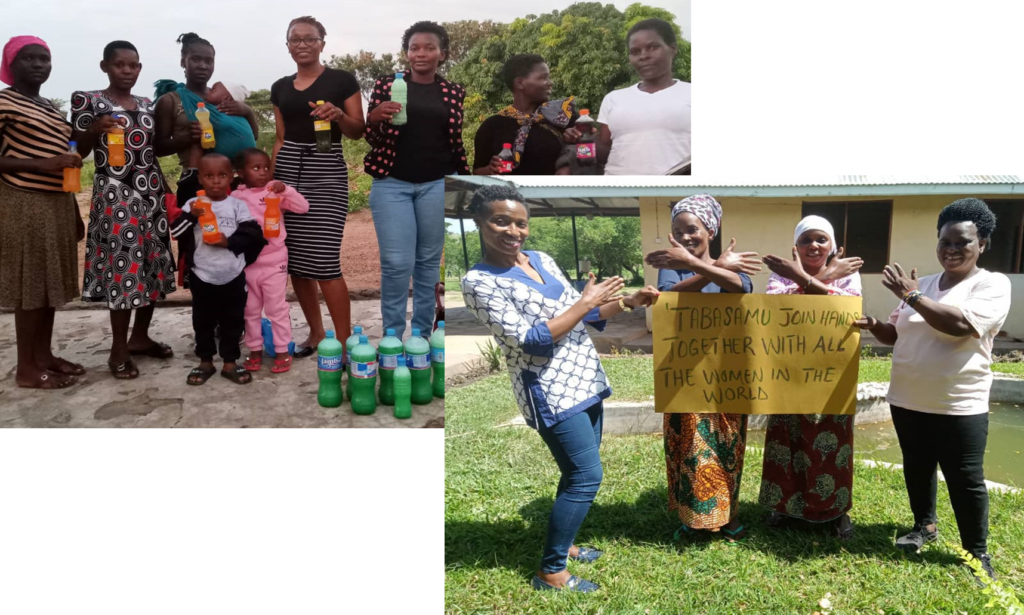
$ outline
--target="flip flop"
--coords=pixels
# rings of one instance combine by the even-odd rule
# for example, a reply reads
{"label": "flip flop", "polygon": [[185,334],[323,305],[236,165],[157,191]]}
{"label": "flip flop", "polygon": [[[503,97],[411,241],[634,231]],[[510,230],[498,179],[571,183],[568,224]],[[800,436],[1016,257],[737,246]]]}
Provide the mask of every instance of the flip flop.
{"label": "flip flop", "polygon": [[85,374],[86,370],[83,366],[59,357],[54,356],[53,361],[65,369],[54,369],[48,368],[48,371],[66,375],[80,376]]}
{"label": "flip flop", "polygon": [[673,536],[673,541],[679,541],[684,536],[688,537],[692,537],[696,534],[696,530],[693,529],[684,524],[683,523],[676,531]]}
{"label": "flip flop", "polygon": [[243,363],[244,368],[248,371],[253,372],[260,371],[262,366],[262,357],[247,357]]}
{"label": "flip flop", "polygon": [[116,364],[108,362],[108,366],[112,374],[116,379],[123,380],[131,380],[139,377],[139,370],[132,360],[127,361],[122,363]]}
{"label": "flip flop", "polygon": [[174,357],[174,352],[170,346],[166,344],[154,341],[148,348],[141,350],[131,350],[130,354],[134,356],[147,356],[159,359],[168,359]]}
{"label": "flip flop", "polygon": [[229,371],[221,370],[221,375],[226,378],[237,384],[243,385],[252,382],[252,375],[242,366],[237,365],[234,369]]}
{"label": "flip flop", "polygon": [[[205,384],[209,379],[217,370],[213,367],[206,369],[196,367],[191,370],[187,379],[187,384],[197,386]],[[197,380],[192,380],[194,376]]]}
{"label": "flip flop", "polygon": [[275,374],[288,372],[291,368],[292,360],[292,356],[285,356],[283,357],[275,358],[274,365],[270,371]]}
{"label": "flip flop", "polygon": [[[66,388],[77,383],[77,377],[70,375],[65,375],[53,373],[44,373],[37,378],[35,384],[28,386],[18,384],[19,388],[27,388],[45,390],[54,390]],[[57,378],[64,375],[64,379]]]}
{"label": "flip flop", "polygon": [[746,540],[747,530],[741,523],[735,530],[730,530],[723,526],[720,531],[728,545],[737,545]]}

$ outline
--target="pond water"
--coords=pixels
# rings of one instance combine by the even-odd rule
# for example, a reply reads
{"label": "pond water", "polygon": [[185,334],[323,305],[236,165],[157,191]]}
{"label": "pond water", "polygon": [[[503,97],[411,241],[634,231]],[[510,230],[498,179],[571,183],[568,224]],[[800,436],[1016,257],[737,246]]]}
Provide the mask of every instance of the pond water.
{"label": "pond water", "polygon": [[[1013,404],[994,404],[990,405],[990,420],[985,462],[985,476],[988,480],[1024,488],[1024,407]],[[902,453],[891,421],[882,423],[855,426],[855,457],[902,464]],[[751,431],[747,444],[760,447],[764,446],[764,431]]]}

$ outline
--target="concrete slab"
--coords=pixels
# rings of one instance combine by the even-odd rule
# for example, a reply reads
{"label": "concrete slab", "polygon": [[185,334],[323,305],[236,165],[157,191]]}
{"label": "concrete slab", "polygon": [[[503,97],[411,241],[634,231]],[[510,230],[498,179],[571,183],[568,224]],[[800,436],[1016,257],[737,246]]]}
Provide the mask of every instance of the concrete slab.
{"label": "concrete slab", "polygon": [[[271,375],[266,364],[249,385],[238,386],[217,375],[200,387],[186,385],[187,372],[196,365],[190,307],[169,307],[156,310],[151,332],[153,338],[173,346],[175,357],[167,361],[137,357],[140,378],[124,381],[113,378],[106,365],[109,352],[110,319],[107,310],[58,311],[55,321],[54,350],[60,356],[82,364],[89,370],[79,383],[62,391],[21,390],[14,383],[16,351],[13,314],[0,314],[0,427],[392,427],[397,428],[443,426],[444,399],[435,399],[427,406],[414,406],[412,419],[395,420],[390,407],[378,406],[375,415],[354,416],[347,401],[338,409],[320,408],[316,400],[318,383],[315,357],[297,360],[288,374]],[[379,301],[356,301],[352,303],[352,323],[362,325],[371,339],[379,339],[382,334]],[[307,332],[299,305],[290,305],[295,336],[300,342]],[[325,306],[321,306],[325,323],[330,326],[331,320]]]}

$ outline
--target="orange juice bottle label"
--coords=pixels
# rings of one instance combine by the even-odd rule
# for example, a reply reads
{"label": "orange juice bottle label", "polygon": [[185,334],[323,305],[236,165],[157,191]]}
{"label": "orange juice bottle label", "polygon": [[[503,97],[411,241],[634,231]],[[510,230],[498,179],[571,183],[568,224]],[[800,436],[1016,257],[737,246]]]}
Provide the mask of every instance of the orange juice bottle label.
{"label": "orange juice bottle label", "polygon": [[124,145],[124,132],[113,132],[107,134],[108,145]]}

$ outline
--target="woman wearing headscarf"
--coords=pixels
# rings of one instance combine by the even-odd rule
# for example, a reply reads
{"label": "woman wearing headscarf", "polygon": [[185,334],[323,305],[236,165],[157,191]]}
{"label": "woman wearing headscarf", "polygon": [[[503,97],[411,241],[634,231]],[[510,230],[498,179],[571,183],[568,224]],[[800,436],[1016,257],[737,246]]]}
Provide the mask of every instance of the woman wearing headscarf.
{"label": "woman wearing headscarf", "polygon": [[[806,414],[769,415],[759,502],[772,511],[767,522],[769,527],[782,527],[792,518],[816,523],[832,523],[836,537],[845,540],[852,538],[854,531],[848,512],[852,505],[854,420],[850,416]],[[772,272],[767,285],[767,294],[787,294],[861,296],[861,283],[858,271],[864,263],[860,258],[843,258],[843,248],[838,248],[831,223],[819,216],[809,216],[801,220],[794,232],[791,260],[767,254],[762,261]]]}
{"label": "woman wearing headscarf", "polygon": [[575,143],[581,134],[572,126],[578,117],[573,96],[563,100],[550,100],[553,84],[548,66],[539,54],[517,54],[508,59],[502,69],[502,80],[513,93],[513,103],[481,123],[475,137],[475,156],[473,173],[479,175],[497,175],[502,173],[500,154],[505,143],[510,144],[513,155],[512,175],[554,175],[559,157],[565,143]]}
{"label": "woman wearing headscarf", "polygon": [[51,73],[51,55],[46,42],[34,36],[15,36],[5,44],[0,61],[0,81],[12,87],[0,91],[0,307],[14,308],[18,357],[15,378],[18,387],[52,389],[73,385],[85,371],[82,366],[54,356],[51,347],[55,309],[78,296],[77,242],[84,237],[85,228],[74,196],[63,190],[63,169],[82,167],[81,156],[68,153],[72,130],[71,125],[51,101],[40,96],[40,89]]}
{"label": "woman wearing headscarf", "polygon": [[[730,542],[743,540],[747,529],[738,521],[739,496],[745,446],[747,415],[736,414],[664,413],[664,443],[667,468],[669,509],[677,513],[682,524],[675,534],[676,539],[700,529],[718,532]],[[645,259],[648,264],[659,269],[658,290],[664,292],[752,293],[752,283],[748,275],[760,271],[757,254],[752,252],[736,253],[734,238],[718,259],[712,259],[709,252],[710,243],[719,232],[722,219],[722,207],[712,196],[704,194],[687,197],[672,206],[671,249],[652,252]]]}

